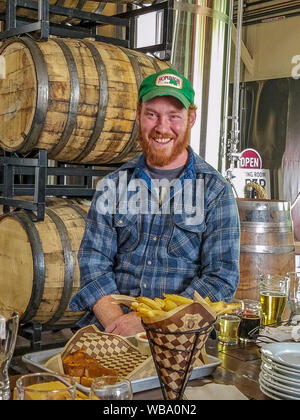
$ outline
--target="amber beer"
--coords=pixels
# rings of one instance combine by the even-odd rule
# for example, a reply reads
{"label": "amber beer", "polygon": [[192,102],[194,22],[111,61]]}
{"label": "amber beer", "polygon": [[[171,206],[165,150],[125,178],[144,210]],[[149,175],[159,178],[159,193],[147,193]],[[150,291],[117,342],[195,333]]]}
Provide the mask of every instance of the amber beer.
{"label": "amber beer", "polygon": [[240,322],[240,318],[236,315],[227,314],[223,314],[218,317],[219,331],[218,336],[218,340],[222,343],[226,345],[228,345],[237,344],[238,340],[238,329]]}
{"label": "amber beer", "polygon": [[276,291],[272,292],[273,291],[269,292],[261,293],[260,296],[262,306],[262,310],[264,315],[264,324],[267,325],[279,323],[281,321],[281,317],[286,305],[287,301],[287,297],[284,293],[280,293]]}
{"label": "amber beer", "polygon": [[258,329],[261,321],[259,316],[254,315],[250,314],[251,315],[243,315],[241,319],[241,321],[239,325],[238,332],[239,340],[243,342],[246,342],[252,340],[252,335],[251,337],[252,332],[257,332]]}
{"label": "amber beer", "polygon": [[254,335],[255,335],[259,332],[259,328],[261,324],[262,316],[262,309],[261,302],[259,301],[248,299],[243,299],[243,305],[241,313],[238,315],[242,318],[238,329],[238,333],[239,339],[242,343],[246,343],[250,341],[255,341]]}
{"label": "amber beer", "polygon": [[266,274],[260,276],[260,298],[263,312],[264,316],[264,324],[267,325],[273,324],[277,324],[281,322],[281,317],[286,305],[289,294],[290,284],[290,279],[286,276]]}

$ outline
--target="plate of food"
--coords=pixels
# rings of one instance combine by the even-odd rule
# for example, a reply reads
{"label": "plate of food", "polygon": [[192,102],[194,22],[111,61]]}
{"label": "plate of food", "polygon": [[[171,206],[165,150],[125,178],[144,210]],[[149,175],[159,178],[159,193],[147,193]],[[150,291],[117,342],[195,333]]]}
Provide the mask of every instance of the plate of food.
{"label": "plate of food", "polygon": [[[230,312],[233,308],[232,304],[221,302],[214,303],[195,294],[194,300],[175,295],[167,295],[162,299],[133,298],[116,294],[116,304],[126,304],[141,316],[147,333],[142,337],[144,346],[146,338],[151,344],[151,351],[142,351],[135,337],[124,337],[99,331],[94,324],[78,330],[63,348],[42,351],[23,355],[23,361],[30,370],[39,371],[43,370],[67,374],[76,378],[78,389],[88,394],[92,380],[96,377],[109,374],[116,374],[130,380],[134,393],[160,387],[160,379],[168,381],[168,375],[176,375],[182,372],[182,366],[189,371],[187,378],[191,380],[211,375],[217,366],[221,364],[221,360],[205,353],[205,343],[216,317],[219,313]],[[189,361],[185,360],[187,354],[193,347],[198,342],[196,350]],[[161,375],[159,380],[157,371]],[[173,394],[168,397],[174,398]]]}
{"label": "plate of food", "polygon": [[[90,385],[95,374],[97,376],[109,373],[116,373],[131,380],[132,388],[134,393],[156,388],[160,387],[159,381],[153,361],[152,356],[141,354],[138,349],[135,337],[131,337],[125,338],[117,335],[104,333],[100,332],[96,327],[91,325],[78,331],[64,347],[29,353],[22,356],[22,360],[30,371],[35,372],[39,372],[43,371],[64,373],[75,377],[78,389],[87,394],[90,392]],[[213,373],[216,367],[221,364],[221,360],[213,356],[209,355],[203,350],[204,361],[198,360],[193,369],[190,380],[208,376]]]}

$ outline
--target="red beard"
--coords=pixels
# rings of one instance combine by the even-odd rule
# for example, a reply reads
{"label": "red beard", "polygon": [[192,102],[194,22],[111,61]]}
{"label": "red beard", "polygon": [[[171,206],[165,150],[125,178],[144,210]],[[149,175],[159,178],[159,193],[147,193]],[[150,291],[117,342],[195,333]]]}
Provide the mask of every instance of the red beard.
{"label": "red beard", "polygon": [[[164,150],[159,151],[152,146],[151,141],[146,140],[143,136],[142,131],[139,124],[139,136],[138,140],[146,157],[147,161],[150,165],[155,166],[162,167],[168,165],[182,153],[186,150],[189,144],[190,140],[190,135],[191,129],[189,125],[188,125],[184,134],[181,140],[175,140],[172,148],[171,153],[166,154]],[[156,133],[153,137],[170,138],[174,136],[169,135],[159,136]],[[151,133],[150,138],[153,134],[155,133]]]}

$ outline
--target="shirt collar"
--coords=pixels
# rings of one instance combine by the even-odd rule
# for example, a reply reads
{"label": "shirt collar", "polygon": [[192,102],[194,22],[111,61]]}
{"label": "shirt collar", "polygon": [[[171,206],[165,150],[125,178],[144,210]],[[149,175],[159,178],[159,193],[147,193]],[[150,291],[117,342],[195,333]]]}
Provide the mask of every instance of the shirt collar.
{"label": "shirt collar", "polygon": [[[189,158],[183,173],[182,177],[186,179],[196,179],[198,174],[202,173],[211,174],[215,174],[216,170],[211,166],[201,157],[194,152],[190,146],[188,146]],[[148,171],[144,154],[139,154],[132,160],[122,165],[121,170],[128,169],[133,169],[133,176],[141,178],[146,180],[147,184],[150,180],[150,176]]]}

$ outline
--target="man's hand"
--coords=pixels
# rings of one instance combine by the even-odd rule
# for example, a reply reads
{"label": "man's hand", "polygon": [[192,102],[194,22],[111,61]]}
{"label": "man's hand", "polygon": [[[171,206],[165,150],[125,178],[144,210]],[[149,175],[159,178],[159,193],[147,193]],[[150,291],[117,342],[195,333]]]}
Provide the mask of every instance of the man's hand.
{"label": "man's hand", "polygon": [[101,324],[104,328],[109,325],[123,314],[123,312],[120,306],[113,303],[114,299],[109,295],[106,295],[97,301],[93,308],[93,311],[96,316]]}
{"label": "man's hand", "polygon": [[121,316],[108,325],[105,329],[105,332],[110,333],[117,334],[123,336],[131,336],[143,331],[144,331],[144,329],[141,323],[141,319],[137,316],[135,312],[130,312],[126,314]]}

